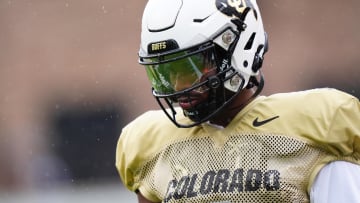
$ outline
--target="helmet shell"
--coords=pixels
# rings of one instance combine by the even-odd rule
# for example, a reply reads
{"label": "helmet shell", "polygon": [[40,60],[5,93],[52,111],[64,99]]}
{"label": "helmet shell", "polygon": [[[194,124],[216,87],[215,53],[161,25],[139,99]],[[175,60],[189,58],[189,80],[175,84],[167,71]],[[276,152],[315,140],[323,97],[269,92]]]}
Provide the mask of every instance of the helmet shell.
{"label": "helmet shell", "polygon": [[[171,40],[178,44],[174,48],[181,50],[210,41],[227,50],[230,46],[225,43],[221,34],[227,29],[231,29],[235,31],[237,36],[236,45],[231,54],[231,66],[241,75],[244,80],[244,86],[240,87],[240,84],[231,82],[231,80],[224,82],[225,87],[231,91],[235,92],[247,85],[251,76],[257,76],[259,69],[253,66],[258,66],[258,58],[262,59],[267,47],[267,41],[260,12],[255,0],[163,0],[149,0],[146,6],[143,14],[142,23],[141,42],[139,54],[140,57],[147,57],[150,53],[149,48],[151,44],[160,43],[164,41]],[[233,22],[234,18],[243,22],[243,27],[241,28]]]}

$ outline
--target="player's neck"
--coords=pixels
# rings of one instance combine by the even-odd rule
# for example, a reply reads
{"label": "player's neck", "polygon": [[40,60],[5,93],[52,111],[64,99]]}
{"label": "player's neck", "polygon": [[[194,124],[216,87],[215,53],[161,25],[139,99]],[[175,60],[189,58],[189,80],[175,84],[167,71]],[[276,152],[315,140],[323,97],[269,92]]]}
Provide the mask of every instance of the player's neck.
{"label": "player's neck", "polygon": [[210,123],[221,126],[226,127],[233,119],[245,106],[251,102],[253,98],[252,97],[254,93],[254,89],[245,89],[237,95],[232,102],[228,105],[218,114],[211,119],[210,118]]}

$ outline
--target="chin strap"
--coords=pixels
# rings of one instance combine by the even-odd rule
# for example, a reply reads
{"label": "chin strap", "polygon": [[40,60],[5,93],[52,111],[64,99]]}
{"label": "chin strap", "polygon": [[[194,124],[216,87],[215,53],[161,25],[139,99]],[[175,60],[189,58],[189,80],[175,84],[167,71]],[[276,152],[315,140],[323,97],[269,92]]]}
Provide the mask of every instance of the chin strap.
{"label": "chin strap", "polygon": [[251,99],[254,98],[260,94],[263,89],[265,81],[264,82],[264,77],[261,71],[259,71],[260,78],[259,81],[254,77],[254,79],[256,82],[255,86],[257,86],[257,88],[255,92],[251,98]]}

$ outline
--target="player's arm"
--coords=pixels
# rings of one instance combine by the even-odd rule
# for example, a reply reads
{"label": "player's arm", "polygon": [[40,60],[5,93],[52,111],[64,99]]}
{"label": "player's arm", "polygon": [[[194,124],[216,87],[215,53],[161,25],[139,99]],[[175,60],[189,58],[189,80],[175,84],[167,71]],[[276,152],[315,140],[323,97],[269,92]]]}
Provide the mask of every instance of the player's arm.
{"label": "player's arm", "polygon": [[138,199],[138,203],[156,203],[151,201],[150,201],[145,198],[139,191],[137,194]]}
{"label": "player's arm", "polygon": [[[328,164],[320,171],[311,187],[310,195],[311,203],[336,203],[340,202],[353,203],[353,202],[360,203],[360,168],[359,161],[357,164],[343,161],[336,161]],[[360,106],[359,99],[345,93],[337,91],[336,92],[332,91],[335,100],[332,96],[331,100],[340,102],[340,106],[337,107],[332,120],[332,124],[329,128],[327,138],[329,142],[329,147],[337,144],[336,149],[340,153],[339,156],[349,156],[354,162],[360,159],[360,129],[359,125],[360,119]]]}
{"label": "player's arm", "polygon": [[360,166],[349,162],[340,161],[336,161],[329,164],[322,169],[318,175],[311,189],[310,195],[311,203],[339,203],[337,202],[355,203],[360,202]]}

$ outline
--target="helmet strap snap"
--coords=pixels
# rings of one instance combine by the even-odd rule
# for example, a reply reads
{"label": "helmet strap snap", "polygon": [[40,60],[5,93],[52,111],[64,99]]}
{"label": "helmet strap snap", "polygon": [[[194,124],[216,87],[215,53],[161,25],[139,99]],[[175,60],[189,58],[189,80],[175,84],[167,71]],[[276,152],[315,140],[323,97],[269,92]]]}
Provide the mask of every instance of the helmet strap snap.
{"label": "helmet strap snap", "polygon": [[209,83],[208,81],[208,86],[213,89],[215,89],[219,87],[221,83],[220,78],[218,76],[214,75],[215,76],[210,76],[208,79]]}

